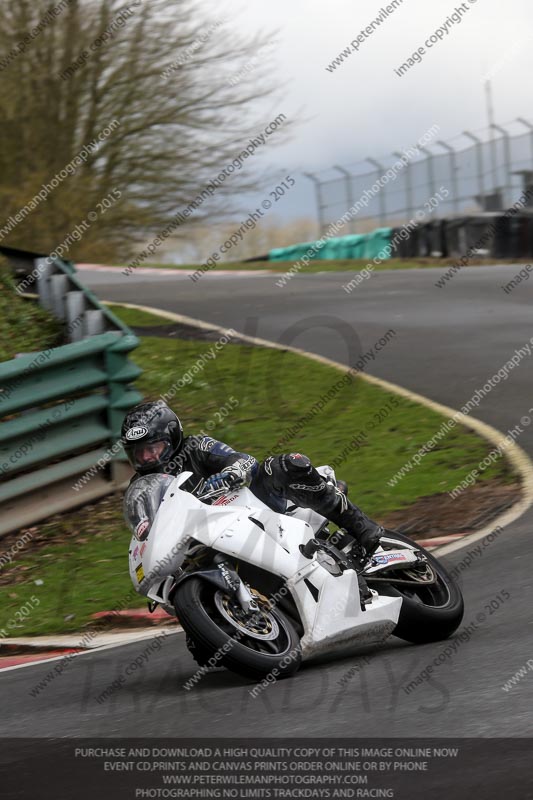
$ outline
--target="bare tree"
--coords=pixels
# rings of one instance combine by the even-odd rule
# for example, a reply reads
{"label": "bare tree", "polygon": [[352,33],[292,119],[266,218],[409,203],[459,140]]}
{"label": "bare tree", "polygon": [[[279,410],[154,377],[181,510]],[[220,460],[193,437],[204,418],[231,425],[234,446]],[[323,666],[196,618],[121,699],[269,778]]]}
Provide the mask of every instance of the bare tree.
{"label": "bare tree", "polygon": [[[257,112],[255,103],[273,92],[266,78],[267,61],[235,82],[234,78],[265,40],[242,41],[232,32],[231,21],[199,13],[197,0],[133,0],[128,4],[114,0],[60,0],[56,3],[20,1],[0,4],[0,83],[0,198],[2,202],[0,242],[50,252],[63,242],[69,256],[124,259],[135,250],[135,243],[157,235],[183,210],[172,236],[180,233],[182,226],[218,217],[235,207],[229,200],[254,187],[256,171],[243,153],[253,149],[249,144],[280,112],[273,106],[270,114]],[[280,118],[267,146],[281,141],[288,126]]]}

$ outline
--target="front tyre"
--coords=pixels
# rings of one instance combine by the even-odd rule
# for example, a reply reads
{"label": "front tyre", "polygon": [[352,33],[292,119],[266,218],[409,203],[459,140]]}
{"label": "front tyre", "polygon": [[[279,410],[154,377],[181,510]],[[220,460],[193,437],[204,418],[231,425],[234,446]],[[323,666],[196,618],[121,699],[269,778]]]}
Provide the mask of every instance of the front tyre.
{"label": "front tyre", "polygon": [[435,578],[435,582],[431,584],[379,584],[375,586],[381,594],[401,597],[403,601],[397,625],[392,634],[411,643],[428,643],[446,639],[454,633],[461,623],[464,612],[464,601],[458,585],[439,561],[428,551],[414,541],[396,532],[386,530],[385,534],[388,538],[395,539],[400,543],[407,543],[414,546],[423,553]]}
{"label": "front tyre", "polygon": [[256,597],[260,611],[245,613],[238,602],[212,584],[200,578],[191,577],[179,585],[174,596],[174,605],[179,620],[188,636],[202,654],[204,665],[222,666],[254,681],[260,681],[271,675],[273,680],[290,676],[299,668],[301,661],[301,651],[299,638],[291,623],[281,611],[268,605],[264,600]]}

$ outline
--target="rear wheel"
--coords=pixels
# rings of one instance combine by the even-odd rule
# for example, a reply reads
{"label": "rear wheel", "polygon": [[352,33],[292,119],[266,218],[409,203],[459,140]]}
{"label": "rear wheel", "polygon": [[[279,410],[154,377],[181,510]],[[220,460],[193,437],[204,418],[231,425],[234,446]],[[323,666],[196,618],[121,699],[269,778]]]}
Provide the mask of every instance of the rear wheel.
{"label": "rear wheel", "polygon": [[406,543],[414,546],[423,553],[427,561],[427,569],[413,569],[394,573],[399,578],[407,578],[410,582],[406,584],[373,582],[367,577],[369,585],[377,589],[380,594],[401,597],[403,601],[397,626],[392,634],[412,643],[429,643],[447,638],[455,632],[461,623],[464,612],[464,604],[461,592],[457,584],[444,567],[431,553],[414,541],[394,531],[385,531],[385,537],[397,540],[400,545]]}
{"label": "rear wheel", "polygon": [[179,619],[188,637],[201,657],[204,666],[221,666],[253,680],[259,681],[268,676],[272,676],[272,680],[289,676],[297,670],[301,661],[301,650],[298,636],[289,620],[278,608],[272,608],[263,598],[255,597],[260,610],[246,614],[237,600],[203,579],[192,577],[179,585],[174,597],[174,605]]}

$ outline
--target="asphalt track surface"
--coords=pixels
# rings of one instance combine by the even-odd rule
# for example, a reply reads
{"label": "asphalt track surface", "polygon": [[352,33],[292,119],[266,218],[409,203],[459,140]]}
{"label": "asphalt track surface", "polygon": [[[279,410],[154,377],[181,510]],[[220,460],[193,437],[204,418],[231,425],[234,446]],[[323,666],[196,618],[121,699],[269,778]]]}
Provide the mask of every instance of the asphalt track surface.
{"label": "asphalt track surface", "polygon": [[[416,689],[407,694],[403,688],[442,652],[447,643],[415,646],[393,639],[371,654],[371,661],[343,685],[339,684],[357,658],[304,667],[293,679],[280,682],[252,700],[248,684],[226,670],[208,674],[189,692],[182,686],[196,671],[181,634],[170,635],[144,668],[135,672],[111,698],[100,705],[95,698],[139,655],[149,642],[96,652],[77,658],[34,698],[29,692],[53,669],[53,663],[15,669],[0,675],[3,701],[0,736],[17,737],[141,736],[392,737],[422,736],[519,737],[531,734],[532,672],[507,693],[501,686],[533,656],[531,541],[533,514],[530,510],[477,556],[461,578],[466,605],[464,625],[477,621],[477,630]],[[500,289],[521,267],[464,269],[444,290],[434,287],[443,270],[378,272],[348,295],[341,287],[352,277],[348,273],[299,276],[282,289],[274,285],[279,276],[224,277],[208,274],[195,284],[185,276],[152,277],[83,272],[80,277],[103,299],[151,305],[269,339],[300,346],[353,366],[391,327],[397,334],[365,369],[372,373],[458,409],[532,336],[533,280],[507,295]],[[532,359],[528,357],[482,401],[476,416],[503,431],[513,428],[533,405]],[[518,440],[533,457],[533,424]],[[464,558],[469,548],[451,553],[445,560],[450,567]],[[188,366],[176,365],[177,377]],[[509,592],[510,599],[494,600]]]}

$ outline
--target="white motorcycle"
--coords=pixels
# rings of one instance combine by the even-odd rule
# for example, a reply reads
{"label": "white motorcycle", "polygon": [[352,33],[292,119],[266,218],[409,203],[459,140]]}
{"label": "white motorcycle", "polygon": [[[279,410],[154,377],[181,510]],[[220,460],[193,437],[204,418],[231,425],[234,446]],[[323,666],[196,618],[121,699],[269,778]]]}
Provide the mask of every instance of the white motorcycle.
{"label": "white motorcycle", "polygon": [[[221,489],[199,498],[179,488],[191,475],[190,471],[177,476],[149,475],[135,480],[125,495],[125,516],[134,534],[129,549],[130,576],[136,590],[148,598],[151,611],[158,605],[178,619],[186,633],[188,648],[201,666],[216,663],[257,682],[272,675],[278,678],[294,674],[302,660],[349,655],[364,645],[377,645],[392,635],[417,644],[448,638],[459,626],[464,612],[460,589],[436,558],[422,547],[397,532],[387,531],[372,559],[361,559],[332,544],[325,518],[308,509],[295,508],[291,513],[277,514],[260,501],[247,487],[232,491]],[[330,467],[322,473],[332,476]]]}

